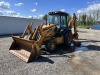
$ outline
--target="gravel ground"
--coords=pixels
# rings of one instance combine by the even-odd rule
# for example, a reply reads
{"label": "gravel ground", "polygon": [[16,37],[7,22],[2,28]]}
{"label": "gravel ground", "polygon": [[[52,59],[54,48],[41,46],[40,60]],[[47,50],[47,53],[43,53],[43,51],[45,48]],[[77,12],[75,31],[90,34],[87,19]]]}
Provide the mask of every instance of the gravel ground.
{"label": "gravel ground", "polygon": [[0,37],[0,75],[100,75],[100,30],[78,29],[79,31],[79,41],[82,41],[82,47],[78,48],[76,48],[76,51],[72,53],[68,53],[67,50],[60,50],[54,54],[50,55],[44,55],[40,56],[37,60],[34,60],[34,61],[30,63],[26,63],[21,60],[13,55],[9,53],[9,48],[12,42],[12,41],[11,37]]}

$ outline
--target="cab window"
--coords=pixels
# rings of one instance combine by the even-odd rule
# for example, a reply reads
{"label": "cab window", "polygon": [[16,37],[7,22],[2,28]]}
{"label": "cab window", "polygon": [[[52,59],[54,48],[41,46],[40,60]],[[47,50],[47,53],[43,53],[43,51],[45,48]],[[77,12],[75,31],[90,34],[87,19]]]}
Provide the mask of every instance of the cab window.
{"label": "cab window", "polygon": [[60,16],[58,15],[49,15],[48,18],[48,23],[51,24],[56,24],[58,27],[60,24]]}
{"label": "cab window", "polygon": [[66,16],[61,16],[61,27],[67,27],[67,21]]}

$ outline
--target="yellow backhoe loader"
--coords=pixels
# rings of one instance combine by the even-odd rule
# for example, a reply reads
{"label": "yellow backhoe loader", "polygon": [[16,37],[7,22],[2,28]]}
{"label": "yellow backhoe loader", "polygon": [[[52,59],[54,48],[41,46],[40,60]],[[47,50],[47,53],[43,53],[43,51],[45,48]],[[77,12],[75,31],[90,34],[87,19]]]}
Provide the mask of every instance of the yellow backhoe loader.
{"label": "yellow backhoe loader", "polygon": [[[28,25],[22,35],[18,37],[19,36],[12,36],[13,40],[13,42],[9,50],[10,50],[11,53],[18,57],[26,62],[29,62],[33,60],[34,59],[35,59],[40,56],[41,52],[42,52],[42,48],[44,48],[49,52],[50,52],[54,51],[57,45],[60,44],[64,43],[66,47],[67,46],[71,46],[72,42],[73,44],[74,39],[77,39],[78,37],[78,35],[76,29],[76,18],[75,13],[72,20],[69,24],[74,26],[74,33],[73,35],[71,29],[68,25],[67,19],[68,13],[59,11],[54,11],[56,12],[49,12],[48,15],[46,23],[48,24],[43,24],[38,26],[38,27],[33,30],[32,29],[32,25],[34,24],[28,24]],[[28,29],[29,31],[29,35],[26,35],[29,37],[26,39],[25,35],[27,31]]]}

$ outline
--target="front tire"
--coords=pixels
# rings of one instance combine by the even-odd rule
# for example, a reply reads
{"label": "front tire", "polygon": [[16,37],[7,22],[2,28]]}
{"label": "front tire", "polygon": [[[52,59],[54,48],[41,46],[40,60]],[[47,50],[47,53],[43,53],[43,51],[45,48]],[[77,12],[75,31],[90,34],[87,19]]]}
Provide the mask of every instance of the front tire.
{"label": "front tire", "polygon": [[53,39],[46,41],[45,45],[46,49],[48,52],[52,52],[55,51],[56,47],[56,44],[54,39]]}

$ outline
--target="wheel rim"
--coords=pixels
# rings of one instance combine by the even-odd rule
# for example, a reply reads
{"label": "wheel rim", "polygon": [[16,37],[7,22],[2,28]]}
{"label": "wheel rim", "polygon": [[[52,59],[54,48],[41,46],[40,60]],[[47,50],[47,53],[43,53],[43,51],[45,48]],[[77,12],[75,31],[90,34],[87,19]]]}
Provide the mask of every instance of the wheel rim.
{"label": "wheel rim", "polygon": [[54,48],[55,50],[55,44],[53,42],[50,47],[52,51]]}
{"label": "wheel rim", "polygon": [[68,42],[69,44],[72,40],[72,36],[70,34],[68,37]]}

